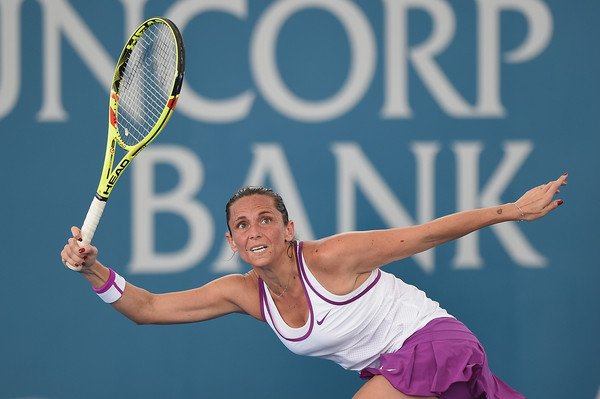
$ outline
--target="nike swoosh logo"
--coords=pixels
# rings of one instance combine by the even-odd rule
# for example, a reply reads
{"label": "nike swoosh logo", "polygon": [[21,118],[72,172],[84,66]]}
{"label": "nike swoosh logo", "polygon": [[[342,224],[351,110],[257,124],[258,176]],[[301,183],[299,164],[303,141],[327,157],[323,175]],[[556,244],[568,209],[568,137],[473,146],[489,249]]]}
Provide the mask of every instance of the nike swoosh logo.
{"label": "nike swoosh logo", "polygon": [[317,324],[320,325],[324,322],[325,318],[327,317],[331,310],[329,310],[325,316],[320,320],[317,320]]}

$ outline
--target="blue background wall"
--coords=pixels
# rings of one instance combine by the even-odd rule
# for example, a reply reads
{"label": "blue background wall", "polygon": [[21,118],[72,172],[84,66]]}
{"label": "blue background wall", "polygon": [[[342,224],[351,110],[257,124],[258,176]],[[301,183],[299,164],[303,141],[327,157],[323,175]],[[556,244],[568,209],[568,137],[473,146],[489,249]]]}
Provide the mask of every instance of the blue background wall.
{"label": "blue background wall", "polygon": [[239,186],[248,183],[273,185],[287,200],[301,240],[352,229],[367,229],[418,223],[462,209],[515,201],[525,190],[569,172],[569,186],[559,195],[566,203],[550,216],[533,223],[508,223],[385,268],[421,288],[472,329],[486,347],[494,373],[531,398],[598,398],[600,384],[598,224],[599,106],[598,48],[600,3],[589,0],[571,2],[555,0],[405,1],[124,1],[9,0],[0,2],[0,175],[3,182],[0,215],[3,262],[0,296],[0,398],[207,397],[265,397],[270,398],[349,397],[362,385],[357,375],[326,361],[303,358],[288,353],[265,324],[239,314],[201,324],[173,326],[137,326],[100,301],[83,278],[61,266],[59,254],[73,225],[81,225],[94,192],[104,152],[109,85],[114,63],[129,32],[147,17],[161,14],[174,20],[183,31],[187,53],[186,82],[178,108],[162,136],[138,158],[117,185],[94,239],[103,260],[131,282],[154,292],[189,289],[226,273],[248,270],[225,247],[224,203]]}

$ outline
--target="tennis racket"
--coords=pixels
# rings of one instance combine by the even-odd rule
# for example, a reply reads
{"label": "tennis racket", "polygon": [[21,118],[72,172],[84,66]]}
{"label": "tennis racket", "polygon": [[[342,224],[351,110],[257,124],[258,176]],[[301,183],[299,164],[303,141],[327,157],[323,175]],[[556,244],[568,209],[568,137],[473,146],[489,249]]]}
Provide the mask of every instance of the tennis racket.
{"label": "tennis racket", "polygon": [[[133,160],[146,146],[156,138],[168,121],[178,100],[184,75],[185,55],[183,39],[180,32],[174,23],[166,18],[150,18],[140,25],[128,40],[119,58],[114,75],[110,93],[108,133],[104,163],[98,187],[81,229],[80,247],[89,244],[95,232],[109,197],[118,179]],[[115,166],[117,143],[126,153]],[[71,270],[79,271],[83,267],[66,264]]]}

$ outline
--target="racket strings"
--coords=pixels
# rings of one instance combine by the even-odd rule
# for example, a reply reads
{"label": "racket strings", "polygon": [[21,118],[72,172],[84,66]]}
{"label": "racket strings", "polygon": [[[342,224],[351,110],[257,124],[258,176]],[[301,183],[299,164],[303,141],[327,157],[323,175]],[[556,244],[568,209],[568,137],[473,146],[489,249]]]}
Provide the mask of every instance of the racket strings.
{"label": "racket strings", "polygon": [[126,64],[121,81],[119,93],[119,108],[118,117],[119,133],[122,140],[126,145],[132,146],[143,140],[154,128],[168,102],[177,68],[176,61],[177,48],[169,27],[162,23],[155,23],[145,30],[137,42]]}

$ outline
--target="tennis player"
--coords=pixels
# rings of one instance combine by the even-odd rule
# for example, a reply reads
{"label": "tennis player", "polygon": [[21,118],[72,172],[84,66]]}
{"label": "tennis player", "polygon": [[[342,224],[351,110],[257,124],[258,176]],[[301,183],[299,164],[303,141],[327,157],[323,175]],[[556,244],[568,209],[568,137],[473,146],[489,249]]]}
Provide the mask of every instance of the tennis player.
{"label": "tennis player", "polygon": [[346,369],[358,371],[366,382],[354,398],[409,398],[420,397],[454,399],[481,398],[509,399],[524,398],[490,371],[484,349],[470,330],[417,288],[380,269],[384,265],[405,258],[490,225],[507,221],[536,220],[558,207],[563,201],[554,198],[568,178],[566,173],[556,180],[529,190],[514,203],[452,214],[421,225],[383,230],[344,233],[313,241],[298,242],[294,237],[294,225],[280,196],[269,189],[261,187],[243,187],[226,204],[226,218],[229,230],[226,236],[231,248],[252,268],[248,273],[227,275],[195,289],[163,294],[153,294],[130,283],[97,260],[98,249],[90,245],[79,248],[80,229],[72,227],[72,236],[61,253],[63,263],[83,265],[81,272],[102,299],[127,317],[139,324],[163,324],[197,322],[211,319],[231,313],[243,313],[268,323],[282,342],[295,353],[333,360]]}

